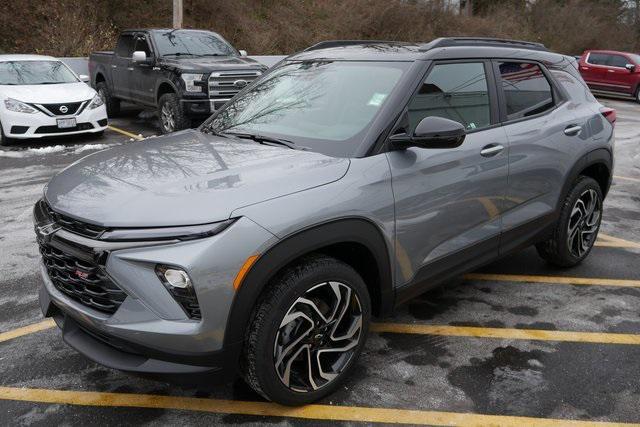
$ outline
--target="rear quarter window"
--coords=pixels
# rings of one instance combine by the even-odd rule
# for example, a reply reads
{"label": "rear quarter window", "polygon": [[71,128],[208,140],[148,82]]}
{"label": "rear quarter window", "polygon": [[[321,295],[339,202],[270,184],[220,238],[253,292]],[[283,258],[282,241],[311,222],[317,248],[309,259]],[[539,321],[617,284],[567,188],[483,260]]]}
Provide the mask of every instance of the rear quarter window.
{"label": "rear quarter window", "polygon": [[596,102],[596,100],[585,83],[568,72],[560,70],[550,70],[553,77],[568,94],[572,101],[581,103],[584,102]]}

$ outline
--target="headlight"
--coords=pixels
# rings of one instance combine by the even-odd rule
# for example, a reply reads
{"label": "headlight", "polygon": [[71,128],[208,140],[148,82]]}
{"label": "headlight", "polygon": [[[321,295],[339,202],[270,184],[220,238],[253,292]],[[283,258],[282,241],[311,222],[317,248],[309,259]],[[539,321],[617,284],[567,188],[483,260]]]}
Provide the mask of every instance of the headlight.
{"label": "headlight", "polygon": [[96,94],[88,106],[89,109],[94,109],[104,105],[104,102],[100,95]]}
{"label": "headlight", "polygon": [[199,85],[196,85],[196,82],[201,82],[204,74],[196,74],[186,73],[181,75],[181,77],[185,84],[185,88],[187,92],[203,92],[203,86]]}
{"label": "headlight", "polygon": [[11,98],[7,98],[4,102],[6,108],[11,111],[25,113],[35,113],[38,111],[27,104],[20,101]]}
{"label": "headlight", "polygon": [[112,241],[134,241],[157,240],[190,240],[207,237],[220,233],[234,222],[237,218],[214,223],[189,226],[146,228],[130,228],[116,229],[104,232],[100,237],[101,240]]}

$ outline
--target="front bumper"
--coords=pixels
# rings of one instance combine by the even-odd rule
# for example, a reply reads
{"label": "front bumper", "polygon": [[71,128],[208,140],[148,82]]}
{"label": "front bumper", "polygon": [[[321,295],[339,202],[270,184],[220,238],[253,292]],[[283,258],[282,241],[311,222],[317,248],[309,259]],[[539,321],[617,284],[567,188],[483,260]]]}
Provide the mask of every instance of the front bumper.
{"label": "front bumper", "polygon": [[[221,234],[203,239],[158,245],[123,248],[110,247],[104,270],[113,282],[128,295],[113,314],[105,313],[68,296],[54,285],[45,267],[41,265],[43,285],[40,291],[40,304],[44,315],[55,319],[62,330],[65,342],[94,361],[112,368],[147,375],[158,375],[170,380],[172,376],[207,373],[207,380],[228,380],[234,377],[242,342],[224,342],[230,310],[235,294],[232,284],[236,274],[246,259],[271,243],[275,237],[249,219],[241,218]],[[201,320],[190,320],[181,307],[161,283],[154,271],[157,264],[177,266],[188,272],[192,280],[203,316]],[[49,237],[87,246],[92,241],[64,230],[58,230]],[[105,250],[96,244],[96,250]]]}
{"label": "front bumper", "polygon": [[[4,134],[8,137],[16,139],[24,139],[39,138],[57,136],[64,136],[87,133],[96,133],[104,131],[107,127],[107,114],[104,105],[93,109],[85,109],[79,115],[57,116],[50,116],[40,112],[29,114],[10,111],[3,107],[0,116],[0,120]],[[57,126],[57,119],[63,119],[65,118],[75,118],[77,124],[76,128],[60,129]]]}

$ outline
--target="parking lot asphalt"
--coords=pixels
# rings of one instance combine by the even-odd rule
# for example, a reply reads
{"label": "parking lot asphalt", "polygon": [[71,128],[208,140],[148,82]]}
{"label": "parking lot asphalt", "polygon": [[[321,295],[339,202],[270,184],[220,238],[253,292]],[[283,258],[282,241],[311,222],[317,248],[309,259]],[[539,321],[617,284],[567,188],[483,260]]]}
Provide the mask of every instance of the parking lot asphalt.
{"label": "parking lot asphalt", "polygon": [[428,293],[399,308],[394,317],[377,321],[353,376],[337,392],[317,404],[302,408],[287,408],[265,402],[240,381],[227,386],[192,388],[142,379],[99,366],[67,347],[50,321],[43,321],[36,298],[40,281],[37,264],[39,258],[31,223],[31,209],[49,178],[65,166],[92,152],[160,133],[153,116],[128,109],[122,118],[114,119],[103,138],[81,137],[31,142],[0,149],[0,424],[7,425],[97,425],[143,424],[147,425],[240,424],[318,425],[330,424],[389,423],[448,425],[587,425],[593,423],[640,423],[640,193],[640,105],[625,101],[601,100],[618,111],[615,179],[606,201],[601,234],[593,252],[581,266],[566,270],[553,268],[540,261],[533,248],[520,252]]}

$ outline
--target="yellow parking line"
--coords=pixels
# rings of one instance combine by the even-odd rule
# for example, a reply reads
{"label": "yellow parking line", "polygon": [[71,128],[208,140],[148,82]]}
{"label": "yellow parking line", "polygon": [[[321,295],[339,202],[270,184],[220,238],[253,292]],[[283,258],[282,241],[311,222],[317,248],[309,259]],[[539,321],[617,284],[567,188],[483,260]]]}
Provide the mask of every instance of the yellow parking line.
{"label": "yellow parking line", "polygon": [[640,345],[640,335],[630,334],[561,331],[549,330],[475,327],[437,325],[387,323],[375,323],[370,326],[372,331],[377,332],[447,336],[524,340],[570,342],[576,342],[610,344]]}
{"label": "yellow parking line", "polygon": [[467,280],[495,281],[506,282],[546,283],[554,285],[558,284],[581,285],[604,286],[629,287],[640,287],[640,280],[615,279],[593,278],[553,276],[524,275],[500,274],[470,273],[463,276]]}
{"label": "yellow parking line", "polygon": [[119,133],[134,139],[137,140],[142,140],[145,138],[144,137],[129,132],[111,125],[108,125],[108,128],[111,130]]}
{"label": "yellow parking line", "polygon": [[640,182],[640,180],[639,178],[635,178],[623,176],[614,175],[613,177],[614,179],[618,179],[628,181],[636,182]]}
{"label": "yellow parking line", "polygon": [[33,333],[51,328],[55,326],[55,322],[51,319],[46,319],[46,320],[33,324],[6,332],[0,333],[0,342],[7,341],[19,337]]}
{"label": "yellow parking line", "polygon": [[611,426],[630,425],[640,426],[640,424],[627,424],[564,419],[551,419],[515,416],[492,415],[436,411],[328,405],[308,405],[300,407],[288,407],[266,402],[234,401],[228,400],[145,394],[73,391],[28,388],[0,387],[0,399],[42,403],[105,407],[126,407],[183,410],[222,414],[280,417],[315,420],[348,421],[371,423],[385,423],[443,425],[455,426],[459,425],[472,426],[520,426],[524,425],[538,427],[573,426]]}
{"label": "yellow parking line", "polygon": [[[630,241],[616,237],[600,233],[598,235],[598,239],[595,244],[598,246],[623,247],[640,248],[640,243]],[[602,243],[606,243],[603,246]]]}

